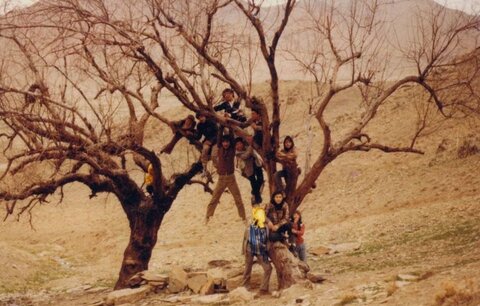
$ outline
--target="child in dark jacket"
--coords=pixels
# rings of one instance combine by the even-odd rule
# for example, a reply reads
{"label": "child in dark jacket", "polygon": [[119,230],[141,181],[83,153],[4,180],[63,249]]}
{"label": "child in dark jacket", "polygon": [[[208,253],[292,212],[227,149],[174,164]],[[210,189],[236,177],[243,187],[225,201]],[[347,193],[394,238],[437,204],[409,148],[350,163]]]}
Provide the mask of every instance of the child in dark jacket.
{"label": "child in dark jacket", "polygon": [[203,175],[207,177],[207,166],[213,146],[217,143],[217,137],[218,129],[217,124],[211,119],[207,118],[205,114],[197,113],[196,117],[199,121],[197,128],[195,132],[195,139],[200,140],[203,136],[202,145],[201,160],[203,167]]}
{"label": "child in dark jacket", "polygon": [[267,226],[270,230],[269,237],[270,241],[274,242],[277,241],[285,241],[290,231],[291,226],[289,222],[289,209],[284,196],[281,191],[275,191],[272,195],[270,203],[268,203],[265,209],[266,213]]}
{"label": "child in dark jacket", "polygon": [[240,101],[234,101],[234,92],[231,88],[227,88],[223,90],[222,95],[223,101],[217,105],[213,107],[216,112],[220,111],[224,111],[226,116],[232,119],[240,122],[244,122],[247,120],[245,116],[240,108]]}
{"label": "child in dark jacket", "polygon": [[[283,149],[277,151],[275,156],[277,161],[281,163],[283,167],[283,169],[275,173],[274,176],[276,190],[280,191],[291,190],[297,186],[292,186],[292,177],[298,174],[298,165],[296,160],[298,155],[292,137],[286,136],[283,143]],[[285,180],[285,188],[282,180],[283,177]]]}
{"label": "child in dark jacket", "polygon": [[162,153],[170,154],[173,150],[178,141],[183,137],[191,137],[193,138],[195,130],[195,126],[196,124],[195,119],[193,115],[189,115],[188,117],[182,120],[172,123],[175,125],[174,126],[177,130],[174,135],[170,142],[161,150],[161,154]]}
{"label": "child in dark jacket", "polygon": [[237,165],[240,169],[243,176],[247,178],[250,182],[252,190],[251,192],[252,196],[252,204],[259,204],[262,202],[261,191],[262,186],[264,183],[264,179],[262,167],[262,161],[260,156],[253,148],[252,142],[250,137],[250,144],[246,147],[244,140],[240,137],[235,138],[235,145],[237,161]]}

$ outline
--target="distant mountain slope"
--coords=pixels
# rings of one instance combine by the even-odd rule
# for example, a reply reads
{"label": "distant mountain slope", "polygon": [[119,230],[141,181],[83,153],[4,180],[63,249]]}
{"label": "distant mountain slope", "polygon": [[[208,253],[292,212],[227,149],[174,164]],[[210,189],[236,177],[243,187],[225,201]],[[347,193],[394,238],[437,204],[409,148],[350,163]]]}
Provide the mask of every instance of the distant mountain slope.
{"label": "distant mountain slope", "polygon": [[[408,52],[408,47],[420,38],[420,31],[422,26],[426,27],[432,12],[439,12],[442,6],[432,0],[382,0],[377,3],[387,3],[379,6],[374,21],[377,25],[377,33],[369,38],[371,46],[369,49],[379,48],[383,50],[382,54],[389,57],[390,64],[388,74],[390,79],[399,78],[414,66],[406,60],[404,52]],[[297,58],[307,57],[310,52],[321,45],[318,38],[313,36],[309,24],[312,15],[319,16],[334,2],[335,15],[344,16],[345,22],[337,24],[337,31],[344,33],[354,4],[357,9],[356,15],[370,15],[369,9],[374,9],[363,4],[370,1],[338,0],[334,1],[320,0],[300,0],[293,12],[288,25],[280,42],[277,58],[277,63],[281,79],[302,79],[306,77],[293,59],[292,51]],[[230,68],[241,79],[245,78],[247,67],[246,61],[252,60],[254,82],[268,79],[268,70],[256,46],[257,40],[257,34],[244,15],[233,3],[219,10],[212,28],[221,32],[222,38],[229,40],[233,44],[237,44],[238,54],[231,55],[227,63]],[[103,0],[103,4],[108,11],[119,19],[130,18],[139,19],[150,13],[144,2],[131,0],[123,1]],[[274,31],[278,26],[281,20],[281,6],[263,7],[256,16],[264,22],[264,29],[270,41]],[[172,2],[172,6],[180,16],[186,11],[198,14],[195,18],[201,20],[206,18],[204,14],[208,1],[178,1]],[[462,12],[446,8],[437,21],[445,25],[449,25],[469,16]],[[26,13],[25,22],[30,22],[27,12],[41,8],[46,3],[53,3],[46,0],[42,0],[22,10]],[[49,37],[50,30],[37,30],[36,37],[43,39]],[[338,34],[334,39],[344,42],[339,44],[346,48],[345,38]],[[87,7],[101,10],[95,4],[85,0]],[[242,40],[250,36],[249,46]],[[378,61],[386,61],[382,57]],[[248,51],[251,47],[255,51]],[[357,37],[360,41],[360,32]],[[4,45],[0,49],[5,49]]]}

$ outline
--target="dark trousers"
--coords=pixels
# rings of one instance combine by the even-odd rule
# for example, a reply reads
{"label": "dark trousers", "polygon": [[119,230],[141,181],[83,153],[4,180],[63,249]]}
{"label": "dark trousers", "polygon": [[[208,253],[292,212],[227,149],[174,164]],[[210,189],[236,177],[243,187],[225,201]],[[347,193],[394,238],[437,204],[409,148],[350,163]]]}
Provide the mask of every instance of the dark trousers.
{"label": "dark trousers", "polygon": [[279,227],[277,231],[271,231],[269,234],[269,240],[272,242],[280,241],[284,241],[285,239],[285,233],[288,234],[289,238],[292,234],[291,229],[291,224],[289,223],[287,223]]}
{"label": "dark trousers", "polygon": [[284,170],[280,170],[280,171],[275,172],[274,177],[275,187],[275,191],[283,191],[285,190],[285,186],[283,183],[282,178],[284,178],[286,183],[287,183],[289,178],[289,174],[288,171]]}
{"label": "dark trousers", "polygon": [[[295,190],[297,182],[299,172],[299,168],[298,168],[294,170],[289,170],[285,169],[278,171],[274,174],[275,190],[278,191],[284,192],[287,198],[291,195],[292,195]],[[283,183],[282,178],[284,178],[285,182],[285,186]]]}
{"label": "dark trousers", "polygon": [[249,179],[252,190],[252,196],[253,194],[255,200],[255,204],[258,204],[262,202],[261,192],[261,188],[264,182],[264,179],[262,167],[260,167],[254,166],[254,171],[253,175],[249,176],[248,179]]}

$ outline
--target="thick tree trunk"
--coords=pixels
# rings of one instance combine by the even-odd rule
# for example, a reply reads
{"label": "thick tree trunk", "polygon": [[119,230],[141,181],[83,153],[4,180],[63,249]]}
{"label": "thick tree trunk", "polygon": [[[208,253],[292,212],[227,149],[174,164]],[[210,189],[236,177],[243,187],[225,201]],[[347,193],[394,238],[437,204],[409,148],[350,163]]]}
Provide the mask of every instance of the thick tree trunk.
{"label": "thick tree trunk", "polygon": [[[120,197],[123,206],[128,218],[131,232],[129,243],[124,253],[124,257],[118,279],[114,289],[119,289],[128,287],[128,282],[131,277],[137,273],[148,269],[148,265],[151,257],[152,251],[157,241],[157,234],[166,213],[170,209],[180,190],[198,173],[202,170],[202,164],[196,161],[187,172],[179,174],[173,176],[173,182],[163,190],[163,184],[161,180],[155,181],[153,198],[149,197],[140,196],[137,189],[137,196],[132,196],[133,192],[127,188],[123,189],[123,194],[128,196]],[[157,171],[153,176],[161,177],[161,172]],[[154,165],[154,171],[161,168]]]}
{"label": "thick tree trunk", "polygon": [[[271,160],[267,160],[269,161],[266,164],[266,170],[268,181],[269,191],[269,195],[270,195],[275,191],[275,184],[274,175],[276,171],[276,161]],[[268,198],[268,201],[270,201],[270,196]]]}
{"label": "thick tree trunk", "polygon": [[270,242],[268,252],[276,271],[278,284],[278,290],[285,289],[291,286],[296,283],[302,278],[300,270],[299,270],[296,258],[294,256],[283,243],[279,242],[271,243]]}
{"label": "thick tree trunk", "polygon": [[129,214],[130,232],[130,239],[127,248],[125,249],[124,256],[118,279],[114,289],[116,290],[128,287],[128,282],[131,277],[137,273],[148,269],[148,265],[151,257],[152,251],[157,241],[157,235],[164,216],[165,212],[154,206],[151,198],[148,198],[146,201],[142,202],[136,210]]}

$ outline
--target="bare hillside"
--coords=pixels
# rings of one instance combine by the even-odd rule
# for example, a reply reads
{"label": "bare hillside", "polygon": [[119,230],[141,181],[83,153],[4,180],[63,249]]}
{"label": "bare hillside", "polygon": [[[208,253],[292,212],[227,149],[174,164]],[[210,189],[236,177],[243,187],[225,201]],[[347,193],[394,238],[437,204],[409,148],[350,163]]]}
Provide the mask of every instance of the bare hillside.
{"label": "bare hillside", "polygon": [[[480,257],[478,251],[480,246],[479,191],[480,178],[476,174],[480,166],[480,155],[474,154],[460,158],[458,153],[462,146],[474,145],[477,140],[470,134],[479,127],[474,121],[447,120],[432,133],[420,139],[420,148],[425,151],[424,155],[360,153],[346,155],[333,163],[317,181],[318,187],[310,194],[301,208],[307,228],[308,260],[311,268],[324,274],[328,281],[311,289],[296,288],[279,298],[265,297],[253,303],[258,305],[266,303],[285,304],[305,294],[313,305],[331,305],[348,300],[372,304],[403,305],[432,305],[445,294],[445,290],[464,293],[478,300],[478,289],[467,284],[479,279]],[[51,203],[33,210],[32,221],[34,229],[30,229],[28,215],[17,221],[10,219],[0,225],[1,248],[0,257],[4,277],[0,278],[1,303],[14,301],[22,303],[68,305],[94,302],[104,296],[115,280],[123,249],[128,239],[128,226],[119,205],[113,197],[99,197],[87,201],[88,191],[76,185],[65,189],[66,202],[62,204]],[[228,195],[223,197],[211,224],[205,226],[202,221],[209,198],[198,186],[191,186],[182,192],[161,228],[150,266],[153,271],[166,272],[175,264],[192,269],[204,268],[210,260],[221,259],[230,261],[234,267],[241,267],[244,261],[240,253],[243,225],[234,212],[233,199]],[[401,92],[383,108],[371,133],[395,143],[408,138],[416,114],[410,100],[415,99],[415,90],[410,88]],[[283,133],[297,135],[295,140],[301,153],[304,149],[305,139],[301,123],[303,116],[299,107],[308,95],[310,84],[301,82],[284,82],[282,86],[285,98],[282,109],[284,116]],[[353,119],[351,99],[355,97],[355,92],[347,92],[328,111],[334,125]],[[175,150],[184,151],[177,161],[162,155],[162,160],[166,167],[180,167],[195,156],[184,141]],[[340,244],[349,242],[360,243],[358,249],[331,255],[318,254],[318,247]],[[149,127],[149,141],[158,149],[166,142],[170,132],[153,125]],[[418,275],[417,281],[396,283],[399,274]],[[238,176],[243,196],[247,199],[248,185],[246,180]],[[154,305],[160,302],[161,295],[145,300],[144,305]],[[389,118],[394,112],[405,113],[401,120],[392,122]],[[392,133],[390,128],[404,126],[401,132]],[[262,86],[256,89],[260,95],[267,90]],[[305,160],[301,154],[300,166]]]}

